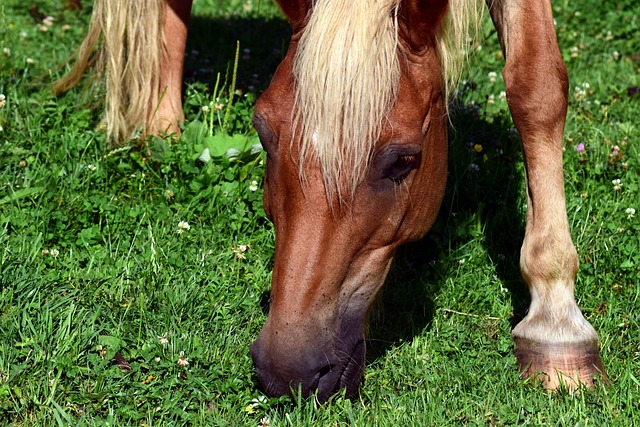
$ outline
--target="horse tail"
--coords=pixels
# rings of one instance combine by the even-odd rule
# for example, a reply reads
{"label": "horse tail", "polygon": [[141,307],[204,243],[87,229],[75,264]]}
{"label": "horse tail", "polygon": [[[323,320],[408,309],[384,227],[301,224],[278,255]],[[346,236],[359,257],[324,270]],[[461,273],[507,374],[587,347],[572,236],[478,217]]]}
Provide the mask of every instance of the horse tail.
{"label": "horse tail", "polygon": [[481,0],[449,0],[447,15],[437,37],[437,44],[445,81],[445,93],[450,97],[458,82],[468,56],[474,48],[480,32],[485,2]]}
{"label": "horse tail", "polygon": [[116,144],[121,144],[132,137],[137,130],[144,127],[153,114],[159,100],[159,86],[161,59],[164,51],[164,41],[162,27],[166,5],[165,0],[95,0],[89,29],[81,45],[69,61],[76,59],[68,73],[54,84],[53,93],[60,94],[66,92],[78,84],[85,72],[92,68],[94,82],[103,82],[105,103],[103,124],[106,129],[109,140]]}

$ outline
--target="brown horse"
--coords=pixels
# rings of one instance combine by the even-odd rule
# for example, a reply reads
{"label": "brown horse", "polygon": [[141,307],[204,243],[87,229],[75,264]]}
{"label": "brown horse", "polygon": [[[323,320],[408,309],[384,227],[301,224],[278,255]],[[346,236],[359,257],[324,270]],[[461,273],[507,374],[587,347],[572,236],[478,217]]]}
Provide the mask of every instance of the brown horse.
{"label": "brown horse", "polygon": [[[293,29],[290,45],[270,84],[255,105],[254,124],[268,156],[263,205],[276,230],[276,245],[269,316],[251,351],[259,379],[268,395],[282,395],[300,387],[305,396],[316,391],[321,401],[340,389],[356,395],[365,359],[364,323],[367,311],[383,283],[398,245],[422,237],[434,222],[445,190],[447,155],[447,74],[455,74],[453,58],[467,38],[466,28],[477,23],[477,7],[469,0],[278,0]],[[515,353],[524,377],[541,375],[545,387],[592,385],[598,374],[605,375],[598,353],[598,335],[584,318],[574,299],[574,282],[579,260],[569,232],[562,173],[562,139],[567,106],[568,76],[557,45],[550,3],[545,0],[496,0],[487,2],[507,62],[503,71],[509,107],[523,142],[528,206],[526,232],[521,251],[521,272],[532,296],[528,314],[514,330]],[[97,1],[91,28],[72,74],[58,86],[59,91],[71,86],[91,61],[91,53],[102,36],[106,49],[99,50],[98,61],[106,76],[108,130],[115,139],[127,138],[135,128],[145,126],[150,133],[175,132],[181,118],[181,72],[191,1],[153,0],[121,2]]]}

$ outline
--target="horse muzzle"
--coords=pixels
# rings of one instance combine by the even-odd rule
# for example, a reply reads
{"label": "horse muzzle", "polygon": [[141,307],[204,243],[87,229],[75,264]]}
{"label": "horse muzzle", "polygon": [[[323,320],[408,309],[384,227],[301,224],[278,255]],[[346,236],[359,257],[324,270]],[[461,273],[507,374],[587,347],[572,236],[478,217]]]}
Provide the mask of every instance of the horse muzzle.
{"label": "horse muzzle", "polygon": [[265,394],[274,397],[301,393],[304,398],[315,394],[320,402],[324,402],[332,395],[344,389],[348,397],[356,397],[365,362],[365,343],[362,330],[354,340],[353,335],[338,337],[324,343],[317,337],[309,335],[310,340],[300,343],[291,337],[285,338],[286,333],[277,333],[284,339],[272,339],[274,335],[269,334],[270,331],[263,330],[249,350],[254,363],[258,379]]}

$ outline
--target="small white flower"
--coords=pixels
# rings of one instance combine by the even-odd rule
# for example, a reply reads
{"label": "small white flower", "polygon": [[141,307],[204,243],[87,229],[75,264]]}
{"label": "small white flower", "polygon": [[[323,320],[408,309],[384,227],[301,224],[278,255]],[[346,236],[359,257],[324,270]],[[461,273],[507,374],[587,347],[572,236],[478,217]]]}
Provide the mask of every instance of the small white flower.
{"label": "small white flower", "polygon": [[159,342],[161,345],[165,346],[169,344],[169,339],[168,341],[167,334],[165,333],[160,336],[158,336]]}
{"label": "small white flower", "polygon": [[623,186],[620,179],[615,179],[611,181],[614,187],[614,190],[617,191],[621,190]]}
{"label": "small white flower", "polygon": [[178,365],[184,367],[188,365],[189,365],[188,359],[185,356],[184,351],[180,351],[179,355],[180,357],[178,361],[177,362]]}
{"label": "small white flower", "polygon": [[491,95],[488,95],[487,102],[489,104],[494,104],[495,102],[495,96],[493,94],[489,94]]}
{"label": "small white flower", "polygon": [[203,106],[201,107],[203,108],[201,108],[204,113],[208,113],[210,110],[209,106],[205,105]]}
{"label": "small white flower", "polygon": [[3,53],[8,56],[11,54],[11,50],[9,48],[5,47],[4,49],[3,47]]}
{"label": "small white flower", "polygon": [[35,61],[31,58],[27,57],[25,60],[26,63],[29,64],[33,64],[34,62]]}
{"label": "small white flower", "polygon": [[53,25],[55,19],[51,16],[48,16],[44,18],[42,22],[47,26],[49,26]]}
{"label": "small white flower", "polygon": [[250,191],[255,192],[258,188],[258,184],[256,180],[253,180],[250,185],[249,187]]}
{"label": "small white flower", "polygon": [[186,231],[189,231],[190,229],[190,225],[185,221],[180,221],[178,224],[178,233],[180,234]]}
{"label": "small white flower", "polygon": [[55,249],[53,249],[50,251],[50,255],[54,257],[55,258],[57,258],[59,255],[59,250]]}
{"label": "small white flower", "polygon": [[70,25],[66,24],[62,25],[61,29],[64,31],[68,31],[70,29]]}
{"label": "small white flower", "polygon": [[469,170],[473,172],[477,172],[481,169],[480,168],[476,163],[471,163],[469,166]]}
{"label": "small white flower", "polygon": [[495,82],[497,77],[497,73],[493,71],[492,71],[488,73],[488,77],[490,82]]}
{"label": "small white flower", "polygon": [[261,418],[259,423],[259,427],[268,427],[270,424],[270,418],[268,417],[265,417]]}
{"label": "small white flower", "polygon": [[92,172],[95,172],[97,170],[96,166],[92,164],[88,164],[87,167],[88,170]]}
{"label": "small white flower", "polygon": [[232,251],[236,256],[237,260],[242,260],[246,259],[244,254],[250,247],[250,245],[242,244],[241,245],[235,246],[235,245],[231,247]]}
{"label": "small white flower", "polygon": [[627,218],[630,219],[632,219],[634,217],[635,213],[635,209],[631,207],[625,210],[626,215],[627,213]]}
{"label": "small white flower", "polygon": [[27,35],[28,35],[26,31],[22,30],[24,31],[20,31],[19,36],[23,38],[27,37]]}
{"label": "small white flower", "polygon": [[506,99],[506,93],[505,91],[501,91],[498,96],[499,100],[502,102],[504,102]]}
{"label": "small white flower", "polygon": [[0,93],[0,108],[4,107],[6,104],[6,99],[5,95]]}
{"label": "small white flower", "polygon": [[617,50],[614,50],[612,54],[613,59],[616,61],[618,61],[619,60],[621,55],[620,54]]}
{"label": "small white flower", "polygon": [[576,58],[578,56],[579,48],[576,46],[574,46],[570,48],[571,57],[574,58]]}

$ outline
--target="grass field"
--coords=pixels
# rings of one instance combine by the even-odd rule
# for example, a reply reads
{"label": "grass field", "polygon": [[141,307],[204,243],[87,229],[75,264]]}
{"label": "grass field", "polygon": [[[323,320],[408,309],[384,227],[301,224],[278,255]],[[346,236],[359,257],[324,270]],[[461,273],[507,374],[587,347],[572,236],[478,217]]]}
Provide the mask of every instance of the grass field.
{"label": "grass field", "polygon": [[[503,98],[502,56],[490,24],[459,89],[450,136],[450,172],[446,198],[436,225],[426,238],[401,250],[371,319],[367,366],[359,400],[336,397],[324,405],[298,398],[267,399],[258,390],[248,350],[265,319],[274,245],[273,230],[262,209],[263,154],[250,150],[257,138],[251,126],[252,103],[266,86],[288,43],[288,27],[273,4],[265,0],[196,1],[185,70],[187,127],[179,143],[156,139],[110,151],[98,126],[100,113],[79,89],[57,99],[50,92],[50,83],[64,72],[63,63],[80,41],[91,10],[64,10],[70,2],[55,0],[28,2],[5,0],[0,7],[0,137],[0,424],[20,426],[110,426],[205,425],[292,426],[505,425],[620,426],[640,424],[640,214],[638,145],[640,141],[640,3],[634,0],[554,2],[556,29],[571,81],[564,156],[568,213],[581,264],[575,292],[581,309],[600,334],[602,358],[611,384],[572,396],[564,392],[548,393],[535,383],[519,381],[510,331],[527,310],[527,294],[517,268],[524,223],[523,170],[518,140]],[[240,148],[236,162],[215,154],[207,164],[198,159],[205,148],[216,142]],[[236,87],[231,87],[236,40],[240,43]],[[43,23],[39,14],[55,18]]]}

